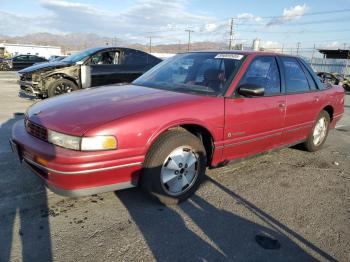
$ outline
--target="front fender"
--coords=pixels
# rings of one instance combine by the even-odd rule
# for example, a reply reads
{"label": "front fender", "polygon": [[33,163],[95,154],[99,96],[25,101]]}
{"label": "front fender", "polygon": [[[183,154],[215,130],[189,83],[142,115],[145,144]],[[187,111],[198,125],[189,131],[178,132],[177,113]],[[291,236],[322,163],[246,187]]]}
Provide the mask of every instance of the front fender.
{"label": "front fender", "polygon": [[215,142],[217,139],[215,136],[214,131],[213,133],[214,128],[209,126],[205,123],[203,121],[196,119],[188,118],[186,119],[181,119],[172,121],[161,126],[150,136],[145,146],[146,150],[147,151],[160,135],[166,131],[172,128],[183,125],[197,125],[207,130],[213,138]]}

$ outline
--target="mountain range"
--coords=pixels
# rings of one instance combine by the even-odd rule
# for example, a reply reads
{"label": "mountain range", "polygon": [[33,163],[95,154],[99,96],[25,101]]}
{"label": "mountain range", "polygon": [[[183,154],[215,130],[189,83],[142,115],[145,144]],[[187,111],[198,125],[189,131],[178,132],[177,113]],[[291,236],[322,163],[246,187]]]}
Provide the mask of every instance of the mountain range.
{"label": "mountain range", "polygon": [[[92,47],[109,45],[114,46],[120,46],[133,48],[149,52],[150,48],[149,44],[133,43],[128,42],[116,37],[106,37],[91,33],[85,33],[63,34],[63,35],[47,33],[35,33],[22,36],[12,36],[0,35],[0,43],[3,42],[19,44],[32,44],[39,45],[60,46],[63,53],[67,53]],[[187,43],[179,43],[175,44],[164,44],[152,45],[152,52],[165,53],[175,53],[187,51]],[[227,43],[209,42],[195,42],[191,44],[191,50],[227,49]]]}

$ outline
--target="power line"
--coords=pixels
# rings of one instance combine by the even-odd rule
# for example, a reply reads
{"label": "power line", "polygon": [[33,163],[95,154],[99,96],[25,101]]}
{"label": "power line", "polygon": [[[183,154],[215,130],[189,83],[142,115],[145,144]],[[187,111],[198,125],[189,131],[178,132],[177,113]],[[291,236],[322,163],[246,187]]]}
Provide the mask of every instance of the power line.
{"label": "power line", "polygon": [[[287,26],[295,26],[304,25],[315,24],[319,24],[328,23],[326,24],[335,23],[343,23],[348,21],[349,19],[350,18],[346,18],[342,19],[339,19],[317,20],[301,22],[293,22],[286,24],[282,24],[280,25]],[[261,26],[265,24],[260,23],[248,23],[240,22],[242,23],[238,23],[238,25],[245,26]]]}
{"label": "power line", "polygon": [[[325,11],[313,12],[309,12],[302,15],[303,16],[324,15],[322,14],[332,14],[339,13],[350,12],[350,9],[340,9],[336,10]],[[285,17],[282,15],[278,15],[280,16],[268,16],[258,17],[261,19],[281,18]],[[248,20],[252,19],[248,17],[246,18],[239,18],[240,20],[244,20],[244,19]],[[295,17],[299,17],[301,15],[295,15]],[[293,17],[292,15],[291,17]]]}
{"label": "power line", "polygon": [[342,29],[338,30],[330,30],[324,31],[326,30],[314,31],[307,30],[297,31],[272,31],[254,30],[238,30],[236,31],[243,32],[261,33],[270,33],[275,34],[273,33],[280,34],[278,33],[286,34],[286,33],[290,34],[294,34],[311,33],[326,33],[341,32],[345,32],[350,31],[350,29]]}

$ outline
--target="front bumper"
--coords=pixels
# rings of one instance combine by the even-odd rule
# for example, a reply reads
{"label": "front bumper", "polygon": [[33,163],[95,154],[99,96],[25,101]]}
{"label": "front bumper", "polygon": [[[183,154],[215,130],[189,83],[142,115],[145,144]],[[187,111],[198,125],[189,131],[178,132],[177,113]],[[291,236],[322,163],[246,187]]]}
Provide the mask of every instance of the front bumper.
{"label": "front bumper", "polygon": [[144,156],[122,157],[118,156],[118,150],[93,152],[84,152],[71,150],[58,147],[43,141],[32,136],[26,132],[23,121],[19,121],[13,126],[12,137],[12,141],[16,146],[18,154],[34,173],[44,180],[45,184],[55,193],[66,196],[81,196],[117,190],[136,186],[138,181],[138,177],[142,167]]}
{"label": "front bumper", "polygon": [[24,93],[28,95],[38,95],[42,93],[36,88],[38,84],[37,82],[28,81],[18,80],[17,82],[20,86],[20,92]]}

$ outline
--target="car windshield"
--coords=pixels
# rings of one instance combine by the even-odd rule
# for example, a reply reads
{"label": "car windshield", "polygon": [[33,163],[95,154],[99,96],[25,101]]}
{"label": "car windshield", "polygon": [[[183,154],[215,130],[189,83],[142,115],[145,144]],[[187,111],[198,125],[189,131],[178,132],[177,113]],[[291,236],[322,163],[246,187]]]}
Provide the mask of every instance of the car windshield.
{"label": "car windshield", "polygon": [[236,74],[245,56],[241,54],[212,52],[205,53],[199,52],[197,53],[190,53],[180,54],[166,60],[156,66],[134,81],[133,84],[154,88],[167,90],[171,91],[193,93],[207,95],[215,95],[223,94],[227,89],[232,80]]}
{"label": "car windshield", "polygon": [[83,60],[99,50],[101,49],[99,48],[90,48],[92,49],[87,49],[83,51],[73,54],[67,57],[60,61],[67,62],[75,63],[82,60]]}

